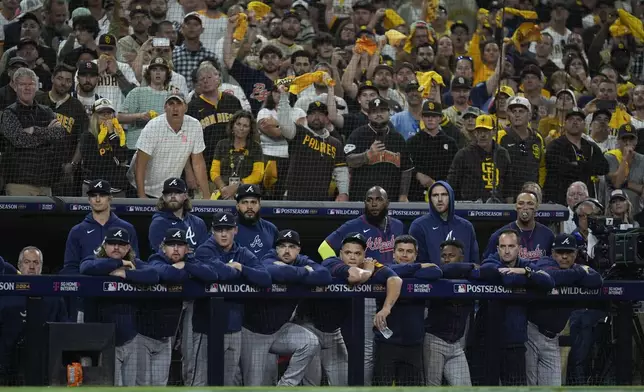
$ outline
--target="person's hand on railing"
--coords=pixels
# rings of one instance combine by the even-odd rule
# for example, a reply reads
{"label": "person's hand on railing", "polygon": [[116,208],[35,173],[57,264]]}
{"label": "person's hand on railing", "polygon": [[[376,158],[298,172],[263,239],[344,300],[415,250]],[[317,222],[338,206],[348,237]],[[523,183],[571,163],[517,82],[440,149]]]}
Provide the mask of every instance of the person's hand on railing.
{"label": "person's hand on railing", "polygon": [[119,277],[124,279],[126,276],[125,272],[125,268],[120,268],[113,271],[108,275],[113,276]]}

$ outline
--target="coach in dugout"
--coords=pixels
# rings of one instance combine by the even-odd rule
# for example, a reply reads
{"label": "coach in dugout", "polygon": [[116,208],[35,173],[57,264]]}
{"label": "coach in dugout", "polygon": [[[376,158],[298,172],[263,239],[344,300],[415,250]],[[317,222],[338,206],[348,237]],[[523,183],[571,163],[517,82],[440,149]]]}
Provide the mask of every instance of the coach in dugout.
{"label": "coach in dugout", "polygon": [[483,257],[486,258],[495,253],[500,233],[509,230],[516,230],[520,235],[520,252],[519,257],[534,261],[546,256],[550,256],[550,251],[554,238],[553,232],[546,226],[536,221],[536,213],[539,207],[538,199],[536,195],[530,192],[520,192],[516,199],[516,207],[517,219],[513,222],[507,224],[491,235],[487,248],[484,253]]}
{"label": "coach in dugout", "polygon": [[409,232],[418,242],[418,261],[423,262],[441,263],[441,250],[440,245],[443,241],[452,240],[459,240],[464,246],[465,261],[479,264],[479,249],[473,225],[467,220],[456,215],[454,203],[455,199],[454,192],[449,184],[443,181],[437,181],[428,190],[430,199],[429,204],[429,213],[414,220],[409,228]]}
{"label": "coach in dugout", "polygon": [[[271,283],[271,278],[269,273],[250,250],[239,245],[235,240],[238,230],[235,216],[225,212],[219,212],[214,215],[212,226],[212,236],[196,250],[195,257],[198,262],[210,267],[215,273],[213,281],[234,281],[251,284],[261,287],[269,287]],[[208,318],[211,311],[209,299],[205,298],[195,301],[193,320],[193,342],[183,342],[189,347],[185,354],[194,366],[188,373],[190,377],[185,384],[189,386],[207,386],[208,350]],[[225,365],[224,385],[234,385],[234,378],[238,368],[241,352],[241,333],[245,302],[235,300],[225,301],[228,315],[222,315],[223,319],[227,321],[227,331],[224,338],[224,361]]]}
{"label": "coach in dugout", "polygon": [[[121,299],[98,299],[90,304],[96,306],[96,320],[86,320],[90,322],[115,323],[115,340],[116,350],[115,377],[114,382],[115,386],[135,386],[138,378],[139,366],[138,357],[142,343],[136,327],[138,308],[129,297]],[[131,245],[130,234],[124,227],[109,227],[102,243],[95,253],[85,258],[80,267],[80,273],[84,275],[118,277],[127,282],[138,284],[156,284],[159,279],[157,272],[142,261],[137,258]]]}
{"label": "coach in dugout", "polygon": [[[272,298],[264,300],[252,300],[262,306],[254,312],[247,310],[244,315],[242,334],[242,349],[240,363],[245,386],[273,385],[268,383],[277,376],[269,373],[275,368],[268,363],[274,360],[273,354],[290,356],[289,364],[284,373],[277,383],[278,386],[298,386],[304,377],[307,367],[320,351],[320,344],[316,335],[307,329],[290,321],[300,299],[281,299]],[[300,253],[300,236],[295,230],[284,230],[279,233],[275,246],[261,261],[271,275],[273,282],[282,284],[325,285],[331,283],[331,275],[327,269]]]}
{"label": "coach in dugout", "polygon": [[[561,386],[561,356],[559,346],[559,335],[564,328],[574,308],[556,302],[538,301],[532,303],[528,309],[528,315],[526,364],[528,385],[551,386]],[[578,246],[575,236],[568,234],[559,234],[554,240],[552,247],[552,257],[545,257],[540,259],[537,264],[537,268],[544,271],[553,278],[555,286],[578,286],[592,289],[596,289],[602,286],[602,276],[588,266],[575,263]]]}
{"label": "coach in dugout", "polygon": [[207,240],[209,236],[208,230],[204,221],[199,217],[190,213],[192,206],[185,181],[177,177],[171,177],[164,181],[162,195],[158,200],[156,207],[158,211],[153,216],[149,229],[149,241],[152,252],[156,253],[168,229],[172,228],[185,230],[188,241],[191,248],[195,249]]}

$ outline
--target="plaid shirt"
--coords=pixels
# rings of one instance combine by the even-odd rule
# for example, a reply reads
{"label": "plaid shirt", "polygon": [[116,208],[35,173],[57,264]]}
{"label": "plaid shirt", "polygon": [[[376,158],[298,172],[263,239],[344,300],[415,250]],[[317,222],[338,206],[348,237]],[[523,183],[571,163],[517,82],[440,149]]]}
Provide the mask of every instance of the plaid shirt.
{"label": "plaid shirt", "polygon": [[173,59],[174,71],[184,76],[186,80],[189,90],[193,90],[192,81],[192,71],[197,68],[202,61],[206,59],[216,59],[216,55],[213,52],[201,45],[199,51],[189,51],[184,44],[174,48],[173,53]]}

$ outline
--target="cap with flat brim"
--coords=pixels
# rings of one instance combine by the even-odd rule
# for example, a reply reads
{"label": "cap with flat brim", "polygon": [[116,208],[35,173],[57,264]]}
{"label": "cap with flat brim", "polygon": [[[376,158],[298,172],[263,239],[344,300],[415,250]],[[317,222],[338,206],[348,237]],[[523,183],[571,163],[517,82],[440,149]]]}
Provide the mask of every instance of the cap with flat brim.
{"label": "cap with flat brim", "polygon": [[180,102],[185,104],[186,102],[185,97],[181,94],[171,94],[166,98],[165,103],[167,103],[172,100],[175,100],[180,101]]}
{"label": "cap with flat brim", "polygon": [[27,67],[28,65],[25,59],[21,57],[13,57],[15,58],[11,58],[8,63],[9,68],[20,66],[18,67]]}
{"label": "cap with flat brim", "polygon": [[130,242],[126,240],[122,239],[112,238],[105,240],[105,243],[110,244],[121,244],[126,245],[130,244]]}
{"label": "cap with flat brim", "polygon": [[185,22],[191,19],[198,21],[199,23],[203,25],[203,21],[202,17],[199,13],[195,12],[191,12],[191,13],[186,14],[183,19],[184,23]]}

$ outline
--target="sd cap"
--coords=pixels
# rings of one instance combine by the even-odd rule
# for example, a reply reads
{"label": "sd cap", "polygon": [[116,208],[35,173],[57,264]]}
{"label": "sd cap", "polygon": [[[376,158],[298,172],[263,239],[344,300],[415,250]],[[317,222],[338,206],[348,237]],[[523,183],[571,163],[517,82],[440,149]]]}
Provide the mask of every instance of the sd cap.
{"label": "sd cap", "polygon": [[630,137],[633,138],[637,138],[637,134],[636,134],[634,129],[630,123],[626,123],[628,124],[624,124],[619,128],[618,133],[618,139],[626,138]]}
{"label": "sd cap", "polygon": [[117,40],[115,36],[111,34],[104,34],[100,36],[98,45],[101,46],[105,46],[116,47],[117,43]]}
{"label": "sd cap", "polygon": [[422,109],[422,115],[431,116],[441,116],[442,118],[442,105],[439,103],[437,103],[429,101],[425,101],[423,104]]}
{"label": "sd cap", "polygon": [[481,115],[476,118],[475,129],[480,129],[493,130],[494,128],[494,120],[492,116],[488,115]]}
{"label": "sd cap", "polygon": [[321,112],[325,114],[326,115],[328,115],[328,107],[324,102],[317,100],[315,101],[310,103],[307,110],[307,115],[309,115],[315,112]]}

